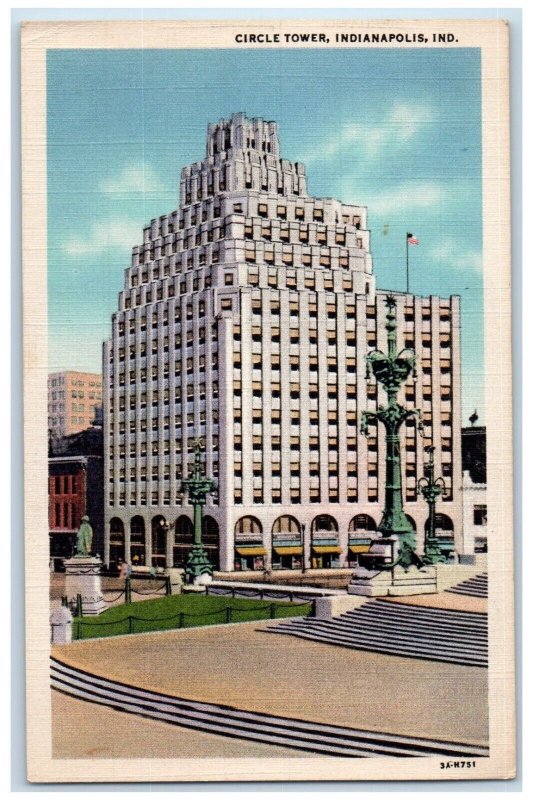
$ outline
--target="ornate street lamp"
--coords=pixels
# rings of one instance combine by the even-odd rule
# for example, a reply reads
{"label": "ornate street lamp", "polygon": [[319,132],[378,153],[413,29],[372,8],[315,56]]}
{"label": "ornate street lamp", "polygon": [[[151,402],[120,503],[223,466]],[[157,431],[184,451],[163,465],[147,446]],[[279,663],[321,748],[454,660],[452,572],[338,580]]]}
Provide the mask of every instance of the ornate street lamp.
{"label": "ornate street lamp", "polygon": [[429,446],[423,449],[429,454],[429,460],[425,470],[426,474],[417,482],[417,494],[422,494],[428,505],[429,513],[427,524],[425,528],[424,547],[424,562],[428,564],[443,563],[447,561],[440,548],[439,543],[435,533],[435,508],[436,502],[439,496],[444,495],[446,491],[444,479],[440,477],[435,478],[434,473],[434,446]]}
{"label": "ornate street lamp", "polygon": [[368,422],[374,418],[385,426],[386,437],[385,504],[378,530],[385,539],[397,535],[399,542],[399,551],[396,563],[406,568],[413,564],[420,567],[424,564],[415,551],[416,543],[415,532],[403,509],[402,484],[400,449],[400,427],[407,419],[414,416],[420,418],[420,413],[418,409],[409,410],[399,404],[397,398],[399,390],[411,373],[415,376],[415,353],[410,349],[404,349],[398,354],[397,347],[396,299],[389,294],[384,301],[387,307],[386,324],[388,349],[387,356],[380,350],[374,350],[367,355],[367,379],[372,374],[384,388],[387,394],[387,407],[379,406],[377,412],[363,412],[361,431],[364,435],[368,435]]}
{"label": "ornate street lamp", "polygon": [[202,510],[206,500],[206,496],[215,489],[215,481],[202,475],[201,456],[202,442],[197,438],[194,442],[194,449],[195,453],[193,471],[192,475],[182,481],[183,490],[187,492],[190,502],[193,507],[194,531],[193,546],[188,558],[185,568],[186,583],[199,583],[202,576],[213,576],[213,567],[209,560],[207,553],[202,544]]}

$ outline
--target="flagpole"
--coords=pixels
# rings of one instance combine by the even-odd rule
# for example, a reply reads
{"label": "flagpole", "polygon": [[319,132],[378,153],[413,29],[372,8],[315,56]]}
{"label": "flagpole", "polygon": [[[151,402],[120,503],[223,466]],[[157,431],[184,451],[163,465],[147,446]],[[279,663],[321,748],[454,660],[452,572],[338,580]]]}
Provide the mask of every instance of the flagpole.
{"label": "flagpole", "polygon": [[406,233],[405,241],[406,245],[406,291],[408,295],[409,293],[409,250],[408,233]]}

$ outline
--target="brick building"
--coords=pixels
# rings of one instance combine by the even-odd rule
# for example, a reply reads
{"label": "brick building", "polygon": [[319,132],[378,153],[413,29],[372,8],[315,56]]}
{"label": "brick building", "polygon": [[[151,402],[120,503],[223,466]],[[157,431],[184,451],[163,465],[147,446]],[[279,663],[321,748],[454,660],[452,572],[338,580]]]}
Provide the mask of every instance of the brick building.
{"label": "brick building", "polygon": [[102,555],[104,540],[103,475],[102,428],[94,427],[58,441],[55,448],[49,453],[49,521],[50,555],[56,569],[61,567],[63,559],[71,557],[75,551],[76,536],[83,515],[88,515],[94,532],[93,552]]}

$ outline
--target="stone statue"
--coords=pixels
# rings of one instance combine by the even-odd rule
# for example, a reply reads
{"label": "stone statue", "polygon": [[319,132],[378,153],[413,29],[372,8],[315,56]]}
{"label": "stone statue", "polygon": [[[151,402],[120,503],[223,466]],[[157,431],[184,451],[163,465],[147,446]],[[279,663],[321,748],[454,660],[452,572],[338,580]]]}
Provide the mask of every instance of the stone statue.
{"label": "stone statue", "polygon": [[89,516],[83,516],[79,530],[77,534],[76,549],[76,557],[83,557],[91,555],[91,551],[93,536],[93,531],[89,521]]}

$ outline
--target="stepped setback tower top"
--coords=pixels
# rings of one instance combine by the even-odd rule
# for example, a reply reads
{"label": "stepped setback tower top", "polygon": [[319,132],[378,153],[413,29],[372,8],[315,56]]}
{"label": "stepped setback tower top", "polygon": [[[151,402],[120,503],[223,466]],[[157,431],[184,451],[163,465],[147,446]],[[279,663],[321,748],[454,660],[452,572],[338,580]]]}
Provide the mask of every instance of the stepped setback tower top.
{"label": "stepped setback tower top", "polygon": [[[145,566],[184,566],[193,544],[193,508],[182,487],[194,464],[194,441],[203,438],[202,474],[216,481],[217,491],[207,495],[202,520],[202,542],[215,569],[234,570],[346,566],[365,545],[366,539],[377,527],[384,498],[385,445],[382,431],[370,423],[368,439],[358,430],[362,411],[375,411],[385,399],[382,388],[365,377],[368,350],[387,348],[385,295],[376,291],[365,206],[309,195],[304,164],[282,158],[276,122],[236,115],[208,126],[205,158],[181,169],[178,209],[150,221],[132,255],[104,351],[104,424],[106,491],[106,562],[124,561]],[[448,483],[446,508],[451,532],[460,526],[460,471],[454,470],[450,453],[460,445],[459,392],[459,311],[457,299],[397,294],[398,347],[414,348],[423,370],[417,384],[409,377],[399,399],[409,408],[420,408],[424,418],[424,441],[406,424],[404,473],[405,509],[422,543],[426,507],[416,494],[416,481],[423,473],[423,444],[435,444],[436,467]]]}
{"label": "stepped setback tower top", "polygon": [[[279,254],[285,266],[324,267],[339,267],[361,273],[354,288],[357,292],[368,293],[374,291],[368,233],[366,229],[366,207],[344,204],[330,198],[315,198],[308,195],[305,167],[301,162],[292,162],[280,156],[277,123],[258,119],[248,119],[244,113],[237,113],[230,118],[208,126],[206,158],[181,169],[179,210],[155,219],[145,228],[143,245],[133,250],[133,267],[146,262],[147,258],[156,259],[203,244],[202,237],[204,230],[215,228],[204,244],[225,238],[226,245],[211,247],[220,266],[239,260],[241,256],[251,261],[251,245],[244,254],[241,242],[231,243],[232,238],[253,241],[257,238],[265,240],[265,247],[256,246],[256,261],[261,261],[261,249],[265,252],[265,262],[277,265],[278,247],[267,246],[266,242],[300,246],[284,248]],[[199,267],[208,262],[209,252],[199,252]],[[196,267],[195,253],[188,259],[187,266]],[[268,235],[264,230],[271,218],[275,220]],[[315,248],[328,249],[335,244],[335,252],[320,252]],[[337,226],[332,238],[327,229],[331,226]],[[301,260],[297,257],[302,249],[308,250]],[[197,228],[192,238],[190,227]],[[229,230],[222,222],[232,226]],[[244,218],[248,224],[244,230]]]}

